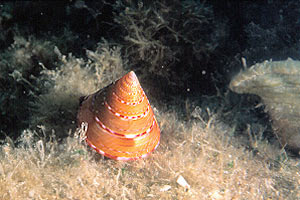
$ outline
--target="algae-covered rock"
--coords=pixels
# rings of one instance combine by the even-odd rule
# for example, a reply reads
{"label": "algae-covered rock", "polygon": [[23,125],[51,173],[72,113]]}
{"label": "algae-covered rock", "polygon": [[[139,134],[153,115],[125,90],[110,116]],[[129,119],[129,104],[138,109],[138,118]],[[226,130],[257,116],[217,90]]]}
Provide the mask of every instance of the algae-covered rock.
{"label": "algae-covered rock", "polygon": [[286,145],[293,150],[299,152],[300,148],[300,61],[292,60],[290,58],[284,61],[265,61],[262,63],[255,64],[246,70],[241,72],[233,78],[229,86],[232,91],[239,93],[244,93],[255,94],[261,97],[266,106],[266,109],[272,118],[272,122],[275,134],[279,136],[282,145]]}

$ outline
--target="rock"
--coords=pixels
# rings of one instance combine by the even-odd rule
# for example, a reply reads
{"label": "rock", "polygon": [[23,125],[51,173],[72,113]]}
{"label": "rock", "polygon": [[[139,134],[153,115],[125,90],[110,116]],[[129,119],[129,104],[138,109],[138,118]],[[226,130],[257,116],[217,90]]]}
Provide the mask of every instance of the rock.
{"label": "rock", "polygon": [[254,65],[244,71],[241,72],[234,77],[230,83],[230,89],[235,92],[240,93],[244,93],[255,94],[261,97],[266,107],[266,109],[271,116],[274,133],[278,135],[282,145],[290,148],[291,150],[299,152],[300,148],[300,61],[292,60],[290,58],[284,61],[266,61]]}
{"label": "rock", "polygon": [[178,175],[180,176],[178,177],[176,182],[181,186],[185,188],[186,189],[190,189],[190,185],[188,183],[183,177],[182,175]]}

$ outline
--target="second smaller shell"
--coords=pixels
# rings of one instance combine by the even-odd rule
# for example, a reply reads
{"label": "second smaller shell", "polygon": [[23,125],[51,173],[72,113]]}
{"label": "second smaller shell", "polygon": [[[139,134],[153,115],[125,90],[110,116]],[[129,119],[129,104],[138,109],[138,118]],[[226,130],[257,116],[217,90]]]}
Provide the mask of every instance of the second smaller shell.
{"label": "second smaller shell", "polygon": [[274,130],[278,135],[283,146],[287,145],[289,147],[293,150],[298,152],[300,149],[300,125],[299,121],[300,117],[300,62],[288,58],[286,61],[266,61],[252,66],[248,69],[241,72],[233,78],[230,84],[230,89],[235,92],[240,93],[246,93],[255,94],[261,97],[272,120]]}

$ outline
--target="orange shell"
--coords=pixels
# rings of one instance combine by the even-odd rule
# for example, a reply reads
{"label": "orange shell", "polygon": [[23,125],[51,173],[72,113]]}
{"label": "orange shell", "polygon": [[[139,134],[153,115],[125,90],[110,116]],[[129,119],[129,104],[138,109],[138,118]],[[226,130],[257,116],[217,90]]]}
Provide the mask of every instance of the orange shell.
{"label": "orange shell", "polygon": [[86,143],[99,153],[107,157],[118,160],[130,160],[145,157],[157,148],[160,138],[160,130],[149,102],[134,72],[132,71],[127,74],[117,81],[91,95],[87,96],[82,103],[77,116],[79,125],[83,122],[87,122],[88,126],[86,134]]}

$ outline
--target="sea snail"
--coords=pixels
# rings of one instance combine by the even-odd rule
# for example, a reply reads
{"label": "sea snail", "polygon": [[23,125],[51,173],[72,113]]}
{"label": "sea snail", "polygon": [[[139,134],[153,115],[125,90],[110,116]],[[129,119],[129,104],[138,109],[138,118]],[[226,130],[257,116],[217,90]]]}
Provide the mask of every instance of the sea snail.
{"label": "sea snail", "polygon": [[159,144],[160,138],[160,130],[152,109],[135,73],[131,71],[120,79],[104,88],[94,93],[83,98],[77,116],[79,126],[83,123],[87,123],[86,140],[87,144],[99,153],[112,159],[127,161],[145,157],[155,150]]}

